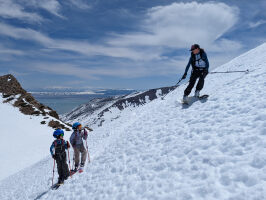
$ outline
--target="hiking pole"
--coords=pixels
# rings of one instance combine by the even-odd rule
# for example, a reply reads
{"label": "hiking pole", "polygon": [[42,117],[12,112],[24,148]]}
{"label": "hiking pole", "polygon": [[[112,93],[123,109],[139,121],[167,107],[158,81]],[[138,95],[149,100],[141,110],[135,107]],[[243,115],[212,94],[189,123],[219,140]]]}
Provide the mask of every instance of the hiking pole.
{"label": "hiking pole", "polygon": [[222,73],[235,73],[242,72],[249,73],[249,72],[248,68],[247,70],[237,71],[231,71],[217,72],[211,72],[208,74]]}
{"label": "hiking pole", "polygon": [[88,155],[88,161],[90,164],[90,158],[88,149],[87,140],[86,138],[86,147]]}
{"label": "hiking pole", "polygon": [[[182,78],[172,87],[178,87],[179,85],[178,84],[184,79]],[[171,91],[170,91],[164,95],[161,99],[164,100],[164,99]],[[173,89],[172,91],[175,90],[177,88]]]}
{"label": "hiking pole", "polygon": [[69,148],[67,148],[68,152],[69,168],[70,176],[72,179],[72,173],[70,171],[71,164],[70,159]]}
{"label": "hiking pole", "polygon": [[[90,158],[88,149],[87,138],[86,139],[86,147],[88,155],[88,161],[90,164]],[[92,129],[87,126],[85,126],[84,129],[86,129],[90,131],[93,131],[93,129]]]}
{"label": "hiking pole", "polygon": [[54,174],[55,163],[55,159],[54,159],[53,172],[52,182],[52,186],[53,186]]}
{"label": "hiking pole", "polygon": [[73,158],[72,167],[72,171],[74,169],[75,157],[73,152]]}

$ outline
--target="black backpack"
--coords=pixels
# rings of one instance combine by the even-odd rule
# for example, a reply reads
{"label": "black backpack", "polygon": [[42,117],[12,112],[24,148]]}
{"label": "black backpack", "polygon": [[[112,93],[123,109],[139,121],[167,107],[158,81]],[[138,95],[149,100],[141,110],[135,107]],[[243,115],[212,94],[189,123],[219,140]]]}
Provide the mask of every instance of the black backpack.
{"label": "black backpack", "polygon": [[62,159],[64,155],[65,156],[66,156],[65,149],[65,144],[64,140],[61,140],[61,144],[57,143],[57,140],[54,141],[55,150],[55,154],[56,158],[58,158]]}

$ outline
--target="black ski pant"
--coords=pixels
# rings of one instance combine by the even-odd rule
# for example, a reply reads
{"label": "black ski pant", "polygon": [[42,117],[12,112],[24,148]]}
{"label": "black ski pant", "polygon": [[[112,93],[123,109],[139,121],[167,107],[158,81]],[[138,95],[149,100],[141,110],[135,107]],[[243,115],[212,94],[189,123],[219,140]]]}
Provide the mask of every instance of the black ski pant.
{"label": "black ski pant", "polygon": [[208,73],[208,71],[206,70],[193,70],[190,77],[189,84],[185,90],[184,93],[185,96],[188,96],[191,92],[191,91],[193,88],[197,79],[199,79],[198,84],[197,82],[196,90],[202,90],[202,89],[204,85],[204,80]]}
{"label": "black ski pant", "polygon": [[56,159],[57,167],[59,178],[58,177],[59,181],[63,181],[68,178],[69,174],[69,171],[66,159],[66,154],[65,152],[61,155],[56,155]]}

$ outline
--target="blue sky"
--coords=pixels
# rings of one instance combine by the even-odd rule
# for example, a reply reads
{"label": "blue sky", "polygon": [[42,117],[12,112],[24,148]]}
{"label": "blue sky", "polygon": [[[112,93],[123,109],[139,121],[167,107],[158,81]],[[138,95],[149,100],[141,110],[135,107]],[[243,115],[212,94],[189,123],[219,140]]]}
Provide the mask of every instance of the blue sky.
{"label": "blue sky", "polygon": [[120,88],[143,89],[174,85],[183,73],[190,55],[188,50],[193,43],[199,43],[207,52],[212,69],[257,46],[266,41],[266,0],[250,1],[246,0],[236,1],[225,0],[221,1],[209,1],[139,0],[114,0],[110,1],[98,0],[11,0],[0,0],[0,75],[10,73],[14,74],[26,89],[32,90],[40,88],[71,88],[75,89],[104,88]]}

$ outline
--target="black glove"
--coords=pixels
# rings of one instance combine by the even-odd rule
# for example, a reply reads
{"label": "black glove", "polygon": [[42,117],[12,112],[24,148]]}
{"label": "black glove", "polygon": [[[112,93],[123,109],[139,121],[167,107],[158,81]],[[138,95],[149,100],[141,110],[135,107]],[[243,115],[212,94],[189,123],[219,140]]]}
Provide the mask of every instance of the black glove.
{"label": "black glove", "polygon": [[54,153],[52,156],[53,159],[56,159],[56,157]]}
{"label": "black glove", "polygon": [[207,71],[209,70],[204,70],[204,76],[207,76],[209,72]]}
{"label": "black glove", "polygon": [[185,72],[184,75],[183,74],[182,79],[185,79],[187,75]]}

